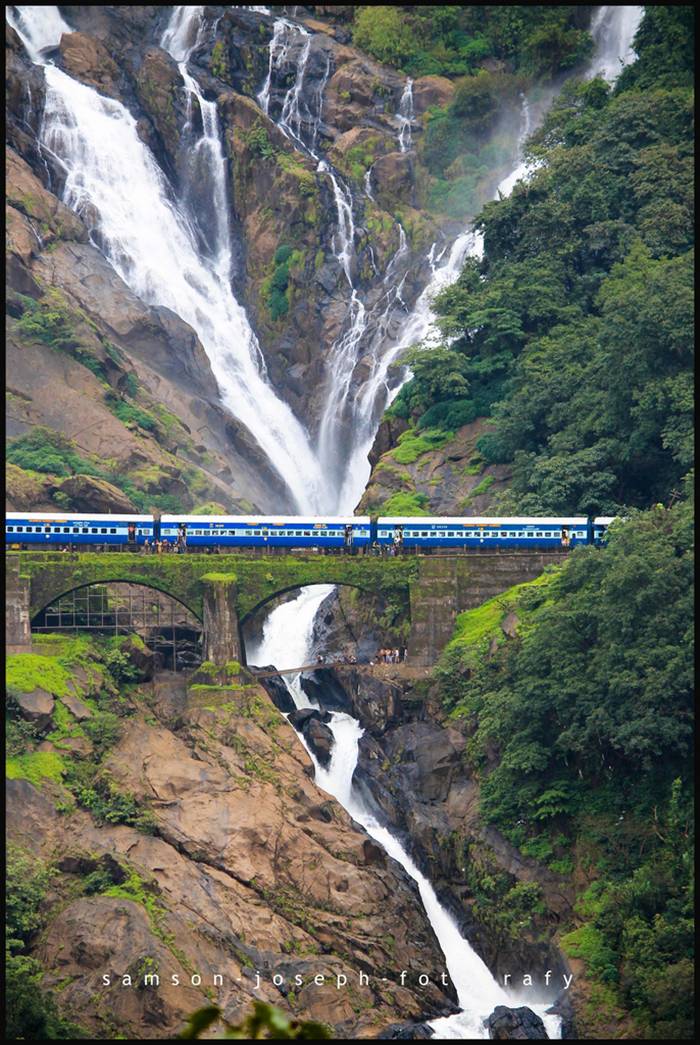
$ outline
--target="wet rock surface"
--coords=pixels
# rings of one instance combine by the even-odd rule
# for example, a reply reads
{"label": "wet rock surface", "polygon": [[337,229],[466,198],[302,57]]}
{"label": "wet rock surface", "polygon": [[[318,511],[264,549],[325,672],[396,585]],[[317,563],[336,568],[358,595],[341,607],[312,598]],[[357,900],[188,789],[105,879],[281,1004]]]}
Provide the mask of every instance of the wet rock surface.
{"label": "wet rock surface", "polygon": [[[233,1021],[248,1011],[256,967],[264,973],[258,996],[284,1008],[291,1003],[295,1015],[330,1022],[337,1037],[375,1037],[382,1028],[407,1019],[419,1020],[450,1012],[454,1001],[433,987],[417,989],[417,977],[426,967],[441,969],[443,959],[411,882],[308,776],[309,760],[291,727],[257,685],[227,690],[220,705],[198,706],[179,690],[167,696],[176,679],[165,673],[133,693],[134,716],[122,719],[123,735],[104,763],[117,789],[128,793],[155,818],[155,834],[147,835],[125,825],[98,824],[84,808],[58,814],[54,803],[66,801],[59,784],[39,790],[24,780],[8,780],[8,824],[11,840],[43,859],[57,862],[56,907],[48,910],[48,925],[37,950],[47,988],[62,983],[61,1009],[80,1016],[99,1037],[122,1033],[150,1038],[177,1034],[187,1015],[204,1004],[203,989],[214,970],[224,976],[224,987],[216,997]],[[147,909],[137,900],[80,893],[82,879],[102,867],[108,879],[136,872],[157,918],[158,935]],[[104,989],[99,983],[103,970],[140,976],[156,962],[167,987],[158,991]],[[346,975],[353,987],[346,992],[313,984],[317,973]],[[109,1017],[89,1001],[98,989],[109,1001]],[[203,974],[203,987],[191,987],[188,968]],[[399,969],[409,969],[410,988],[397,982]],[[359,970],[370,971],[370,986],[358,986]],[[304,986],[289,994],[295,974],[302,975]],[[274,987],[272,972],[284,974],[286,986]],[[179,975],[183,990],[169,987],[171,974]],[[316,716],[305,720],[326,727]]]}
{"label": "wet rock surface", "polygon": [[532,1010],[526,1007],[514,1008],[509,1008],[505,1006],[498,1006],[488,1018],[487,1023],[490,1040],[533,1040],[548,1039],[543,1022]]}

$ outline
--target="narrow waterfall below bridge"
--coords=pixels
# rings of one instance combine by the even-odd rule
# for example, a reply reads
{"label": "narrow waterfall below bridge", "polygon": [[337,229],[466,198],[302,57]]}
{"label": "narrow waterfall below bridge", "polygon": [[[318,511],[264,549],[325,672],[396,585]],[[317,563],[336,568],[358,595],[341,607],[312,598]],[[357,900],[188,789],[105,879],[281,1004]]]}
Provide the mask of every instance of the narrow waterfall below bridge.
{"label": "narrow waterfall below bridge", "polygon": [[[406,239],[401,228],[397,253],[386,271],[387,291],[377,306],[369,376],[351,403],[351,379],[360,344],[370,326],[368,312],[353,274],[355,230],[352,194],[316,149],[323,90],[318,92],[316,112],[301,113],[300,89],[313,35],[288,20],[277,19],[270,48],[269,75],[258,97],[262,110],[269,113],[272,80],[287,33],[301,36],[297,76],[286,95],[277,122],[283,132],[315,158],[332,185],[337,215],[334,250],[349,286],[348,316],[343,332],[331,349],[330,394],[320,429],[320,446],[316,450],[303,426],[267,382],[259,346],[243,307],[236,301],[230,288],[226,244],[221,234],[210,244],[212,256],[205,256],[187,215],[136,130],[136,121],[125,107],[75,80],[43,59],[44,50],[55,45],[69,28],[56,8],[18,7],[10,17],[35,62],[45,66],[47,92],[42,144],[65,169],[64,199],[77,213],[93,214],[92,239],[125,282],[145,303],[167,306],[193,327],[203,343],[227,407],[252,433],[290,489],[290,500],[301,510],[354,510],[370,472],[367,457],[381,413],[398,389],[388,381],[389,368],[412,343],[430,341],[434,295],[457,278],[467,255],[480,256],[484,244],[471,226],[441,251],[434,243],[425,259],[432,276],[396,338],[389,334],[388,316],[401,307]],[[414,880],[445,957],[446,966],[459,995],[460,1013],[432,1022],[438,1038],[487,1038],[483,1022],[495,1005],[522,1001],[504,992],[460,933],[430,884],[397,839],[362,804],[352,785],[362,727],[350,715],[333,712],[331,724],[335,742],[331,763],[325,771],[315,760],[316,779]],[[329,588],[309,589],[269,615],[255,659],[261,664],[302,664],[308,659],[314,617]],[[177,62],[192,105],[199,104],[204,128],[200,146],[210,170],[215,201],[226,186],[215,165],[223,163],[215,114],[187,70],[187,60],[197,38],[198,8],[176,8],[163,42]],[[594,28],[597,50],[589,71],[613,76],[631,56],[630,43],[640,16],[640,8],[606,7],[597,14]],[[410,81],[399,109],[401,152],[411,149],[412,95]],[[338,468],[340,418],[349,413],[353,437]],[[296,678],[288,684],[297,707],[312,706]],[[505,195],[526,171],[519,164],[498,187]],[[523,100],[521,138],[530,130],[530,111]],[[558,1035],[558,1017],[543,1015],[551,1036]],[[312,129],[305,137],[304,120]]]}
{"label": "narrow waterfall below bridge", "polygon": [[[416,884],[427,915],[444,954],[446,967],[459,999],[460,1011],[454,1015],[430,1022],[437,1039],[486,1039],[489,1035],[484,1022],[497,1005],[527,1005],[542,1018],[550,1038],[560,1038],[561,1024],[559,1016],[546,1012],[552,1000],[533,1004],[532,995],[525,997],[503,990],[456,926],[454,920],[439,901],[430,882],[417,867],[399,840],[366,808],[352,783],[358,756],[358,744],[363,731],[358,721],[346,713],[330,711],[334,745],[330,765],[324,770],[299,734],[313,761],[318,785],[336,798],[354,820],[400,864]],[[358,399],[359,415],[365,417],[367,440],[353,450],[337,502],[349,511],[359,498],[367,476],[365,462],[373,437],[371,415],[382,390],[388,402],[391,397],[386,379],[389,366],[407,347],[420,341],[429,343],[434,319],[431,304],[438,291],[456,280],[467,256],[481,256],[484,242],[478,232],[469,228],[436,258],[434,244],[428,256],[433,275],[404,326],[400,339],[388,350],[377,353],[370,379]],[[304,589],[296,599],[274,610],[264,623],[262,641],[250,655],[260,664],[301,664],[310,660],[314,617],[330,589],[313,587]],[[588,70],[592,76],[615,69],[615,76],[632,55],[630,44],[642,13],[640,8],[602,8],[594,26],[596,52]],[[494,197],[509,195],[517,181],[527,175],[527,167],[520,158],[516,166],[500,183]],[[303,691],[299,676],[284,680],[297,708],[316,707]],[[531,130],[531,114],[527,99],[523,98],[519,151]]]}

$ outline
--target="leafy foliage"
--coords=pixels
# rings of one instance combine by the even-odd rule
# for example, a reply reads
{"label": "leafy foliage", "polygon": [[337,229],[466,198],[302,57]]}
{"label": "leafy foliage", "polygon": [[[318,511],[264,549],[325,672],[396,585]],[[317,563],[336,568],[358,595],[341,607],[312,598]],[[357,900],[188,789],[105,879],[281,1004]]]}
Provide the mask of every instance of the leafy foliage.
{"label": "leafy foliage", "polygon": [[51,881],[50,871],[44,864],[15,846],[9,846],[7,853],[6,878],[6,966],[5,975],[6,997],[6,1039],[11,1040],[76,1039],[84,1036],[78,1027],[62,1019],[57,1012],[52,995],[41,990],[42,969],[39,963],[25,953],[33,936],[43,925],[46,895]]}
{"label": "leafy foliage", "polygon": [[548,75],[576,64],[590,52],[591,42],[586,25],[590,13],[573,5],[510,7],[468,5],[463,6],[447,5],[426,6],[360,7],[354,16],[353,43],[379,60],[402,70],[412,76],[439,75],[456,76],[474,73],[483,59],[492,58],[503,60],[511,67],[537,76]]}
{"label": "leafy foliage", "polygon": [[[431,426],[443,426],[457,400],[464,417],[471,417],[469,402],[484,415],[492,415],[497,427],[478,446],[487,463],[510,462],[513,476],[507,509],[528,514],[571,512],[613,514],[624,506],[644,506],[669,496],[692,465],[692,409],[692,93],[687,84],[692,64],[687,43],[678,43],[693,21],[688,8],[648,9],[634,44],[641,56],[613,91],[601,80],[566,85],[529,147],[535,170],[508,198],[486,205],[478,222],[485,238],[484,261],[469,258],[457,283],[442,292],[435,305],[449,346],[428,354],[392,407],[393,412]],[[441,378],[458,372],[469,391],[450,391]],[[483,101],[474,84],[465,97]]]}
{"label": "leafy foliage", "polygon": [[216,1006],[210,1006],[199,1010],[190,1017],[187,1027],[178,1037],[185,1039],[197,1039],[219,1022],[223,1022],[226,1026],[224,1037],[228,1039],[249,1040],[271,1039],[278,1040],[327,1040],[332,1037],[327,1026],[316,1021],[298,1021],[290,1018],[280,1010],[273,1006],[261,1001],[254,1001],[253,1010],[239,1025],[233,1025],[224,1020],[222,1011]]}
{"label": "leafy foliage", "polygon": [[76,474],[100,476],[101,470],[78,453],[73,442],[66,437],[49,429],[38,426],[27,434],[11,441],[7,447],[7,457],[9,461],[24,469],[63,477]]}
{"label": "leafy foliage", "polygon": [[607,548],[581,548],[541,586],[524,585],[514,611],[522,619],[515,638],[492,642],[505,609],[497,599],[463,616],[439,669],[444,706],[469,722],[469,761],[481,777],[481,812],[523,851],[563,873],[570,873],[573,855],[585,860],[588,876],[597,879],[590,901],[582,900],[579,925],[563,941],[571,954],[583,958],[592,977],[609,986],[653,1037],[688,1037],[691,1017],[687,996],[673,989],[673,976],[687,983],[691,959],[692,915],[691,838],[688,786],[692,778],[693,678],[692,594],[693,504],[686,499],[670,508],[656,507],[613,525]]}

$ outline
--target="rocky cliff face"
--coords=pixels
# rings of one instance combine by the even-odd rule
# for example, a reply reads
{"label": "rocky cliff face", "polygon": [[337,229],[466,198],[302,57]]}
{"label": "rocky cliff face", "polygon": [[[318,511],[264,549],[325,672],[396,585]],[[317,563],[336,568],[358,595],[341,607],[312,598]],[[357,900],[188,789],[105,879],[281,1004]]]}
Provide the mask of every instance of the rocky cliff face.
{"label": "rocky cliff face", "polygon": [[[452,1001],[436,987],[418,988],[417,975],[430,969],[434,985],[444,961],[409,878],[313,783],[311,763],[291,728],[260,689],[230,680],[226,686],[199,685],[187,690],[181,676],[163,675],[131,692],[118,744],[103,754],[97,775],[116,792],[129,794],[149,820],[148,833],[95,818],[56,781],[9,780],[9,829],[11,841],[55,868],[43,932],[32,950],[46,971],[45,986],[56,991],[61,1010],[98,1036],[158,1037],[177,1034],[188,1014],[214,999],[234,1023],[247,1012],[252,996],[267,1000],[300,1017],[329,1022],[338,1037],[374,1037],[390,1023],[447,1011]],[[65,773],[94,758],[92,742],[78,739],[79,721],[95,715],[94,692],[105,680],[82,672],[80,708],[71,705],[72,697],[56,698],[41,732],[54,730],[39,751],[61,760]],[[142,984],[145,973],[159,973],[161,986],[155,990]],[[407,987],[401,987],[398,972],[408,970]],[[131,975],[133,987],[121,986],[124,974]],[[223,976],[223,987],[212,985],[216,972]],[[54,732],[60,720],[64,739]]]}
{"label": "rocky cliff face", "polygon": [[[134,509],[134,495],[125,490],[125,477],[142,507],[162,504],[163,496],[183,508],[214,501],[229,509],[251,507],[263,490],[281,488],[252,437],[221,406],[217,387],[205,353],[194,332],[170,311],[146,306],[127,287],[91,242],[88,226],[59,200],[60,186],[37,143],[44,84],[40,70],[28,63],[16,34],[8,26],[8,145],[6,155],[8,250],[8,434],[12,439],[45,428],[44,451],[69,446],[84,462],[72,471],[87,472],[103,486],[84,478],[78,495],[60,482],[61,470],[43,481],[18,470],[10,474],[9,507],[29,509],[51,505],[96,510]],[[110,71],[113,65],[103,65],[101,47],[89,48],[83,34],[74,34],[62,47],[73,70],[78,66],[88,83],[96,67]]]}
{"label": "rocky cliff face", "polygon": [[[440,76],[426,76],[413,83],[411,122],[401,115],[406,78],[351,47],[347,18],[340,8],[300,8],[285,28],[273,14],[215,6],[205,8],[188,65],[206,99],[216,102],[226,164],[233,288],[258,337],[270,381],[316,439],[347,337],[355,345],[347,377],[347,405],[341,395],[334,424],[340,445],[356,430],[352,399],[368,377],[383,347],[392,341],[430,274],[426,249],[451,233],[444,218],[429,211],[419,146],[427,109],[448,103],[455,86]],[[82,205],[79,216],[61,203],[66,171],[40,140],[45,88],[42,69],[30,63],[15,31],[8,26],[8,225],[10,438],[21,437],[40,425],[69,439],[88,461],[108,459],[109,467],[80,469],[109,484],[139,508],[213,504],[243,510],[285,499],[283,483],[251,434],[225,410],[206,354],[195,332],[172,312],[139,301],[101,255],[98,215]],[[196,143],[202,125],[177,63],[161,45],[173,11],[159,7],[61,7],[73,32],[64,34],[50,59],[77,81],[126,106],[206,250],[215,224],[209,176]],[[58,481],[38,483],[32,475],[14,474],[9,496],[13,507],[78,506]],[[83,486],[83,502],[122,504],[117,493]],[[353,292],[365,310],[361,323],[352,311]]]}
{"label": "rocky cliff face", "polygon": [[[573,885],[520,853],[495,830],[479,822],[479,784],[465,768],[464,756],[469,734],[463,723],[449,721],[442,710],[435,683],[425,671],[388,666],[370,671],[352,667],[334,668],[335,686],[346,696],[344,709],[357,718],[364,729],[354,781],[369,806],[400,837],[467,938],[496,976],[523,970],[540,977],[550,967],[558,976],[566,968],[551,939],[560,920],[571,913],[574,896]],[[540,889],[547,906],[531,920],[508,921],[509,891],[522,882]],[[484,901],[484,887],[481,878],[499,878],[502,896]]]}

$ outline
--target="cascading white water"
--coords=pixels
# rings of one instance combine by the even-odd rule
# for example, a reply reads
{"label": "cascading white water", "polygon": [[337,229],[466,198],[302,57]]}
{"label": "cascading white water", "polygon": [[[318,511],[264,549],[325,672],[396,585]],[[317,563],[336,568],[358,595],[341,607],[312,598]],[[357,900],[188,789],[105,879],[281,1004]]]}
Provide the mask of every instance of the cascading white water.
{"label": "cascading white water", "polygon": [[[191,54],[201,42],[204,31],[204,6],[177,6],[161,39],[161,47],[169,53],[177,63],[187,94],[188,113],[191,126],[193,107],[197,104],[203,132],[193,144],[188,144],[188,157],[191,168],[190,180],[197,185],[199,199],[203,181],[212,205],[206,209],[213,228],[213,241],[210,245],[216,270],[223,281],[229,281],[231,274],[231,256],[226,185],[226,165],[222,147],[216,103],[205,100],[196,80],[188,73],[187,64]],[[264,357],[258,351],[258,361],[262,374],[266,372]]]}
{"label": "cascading white water", "polygon": [[[438,900],[433,889],[395,837],[365,809],[352,785],[362,728],[350,715],[332,712],[330,727],[335,737],[330,766],[325,771],[308,751],[315,765],[317,785],[335,797],[358,823],[396,860],[416,882],[428,917],[444,954],[446,966],[457,991],[461,1012],[430,1022],[437,1040],[483,1039],[489,1037],[483,1022],[497,1004],[527,1005],[541,1017],[550,1038],[560,1037],[560,1018],[546,1012],[547,1003],[533,1003],[526,994],[507,993],[500,988]],[[371,375],[358,399],[360,416],[371,417],[378,401],[389,402],[391,395],[387,381],[388,366],[412,344],[435,342],[431,304],[437,292],[457,279],[467,255],[479,257],[483,255],[483,236],[469,228],[438,255],[433,244],[426,259],[433,275],[417,302],[396,343],[377,355]],[[296,600],[274,611],[265,623],[263,640],[255,655],[258,664],[303,664],[310,655],[313,622],[311,610],[320,605],[327,593],[307,587]],[[345,510],[352,510],[364,487],[369,468],[365,460],[373,438],[372,425],[368,421],[363,442],[354,452],[337,502]],[[639,7],[615,15],[619,8],[605,8],[595,24],[624,25],[617,35],[615,47],[625,64],[632,55],[630,43],[639,21]],[[508,195],[518,180],[527,175],[527,166],[521,163],[499,184],[496,195]],[[598,73],[601,60],[613,67],[609,36],[599,42],[590,75]],[[296,678],[289,686],[297,707],[312,706]],[[523,98],[520,146],[530,130],[530,110]],[[301,629],[290,635],[290,621],[301,618],[308,645],[302,650],[299,644]]]}
{"label": "cascading white water", "polygon": [[595,13],[590,27],[595,46],[595,52],[587,73],[587,77],[601,76],[610,81],[614,81],[619,75],[624,67],[634,60],[635,54],[632,44],[644,12],[643,6],[622,6],[609,5],[600,7]]}
{"label": "cascading white water", "polygon": [[[119,103],[102,97],[48,64],[43,138],[45,144],[63,164],[66,175],[65,200],[78,211],[97,213],[99,244],[112,265],[132,289],[147,302],[171,308],[198,332],[229,408],[251,431],[288,484],[301,510],[327,504],[327,494],[321,493],[321,474],[302,427],[259,374],[259,349],[247,319],[218,268],[226,263],[215,246],[215,261],[205,263],[198,253],[196,236],[148,149],[137,136],[134,118]],[[485,1038],[482,1020],[498,1002],[530,1003],[503,993],[436,898],[433,888],[390,832],[363,807],[351,785],[362,729],[353,717],[334,712],[331,724],[336,744],[327,772],[317,765],[317,779],[415,880],[458,994],[462,1013],[432,1023],[440,1038]],[[484,245],[476,232],[468,229],[437,257],[434,245],[426,258],[433,275],[397,339],[388,347],[379,339],[370,377],[358,399],[358,433],[340,492],[331,491],[343,510],[352,511],[370,470],[366,459],[378,410],[389,401],[388,367],[411,344],[430,341],[433,322],[431,303],[436,293],[457,277],[467,254],[479,256]],[[332,588],[305,589],[298,599],[275,610],[266,621],[262,643],[251,659],[281,666],[306,662],[317,608]],[[351,280],[355,230],[351,199],[344,198],[340,181],[329,167],[338,212],[337,255],[351,289],[349,326],[336,344],[348,365],[360,341],[366,310]],[[598,47],[591,69],[613,78],[631,55],[630,42],[642,9],[610,7],[599,11],[593,28]],[[33,61],[45,65],[43,51],[58,44],[62,33],[71,31],[56,8],[22,7],[7,15],[23,39]],[[317,91],[316,113],[301,110],[301,83],[311,47],[302,46],[303,66],[282,107],[285,131],[321,163],[315,149],[323,91]],[[188,15],[173,20],[163,40],[181,66],[184,87],[200,106],[204,141],[219,136],[204,114],[207,104],[185,66],[194,43]],[[284,20],[275,21],[268,76],[260,96],[261,107],[268,113],[272,80],[288,28],[301,29]],[[524,172],[520,166],[498,186],[505,195]],[[296,678],[290,687],[298,706],[310,706]],[[396,271],[396,285],[388,290],[400,300],[404,276]],[[546,1016],[548,1032],[555,1037],[557,1018]],[[391,264],[398,270],[402,240]],[[336,419],[347,399],[336,400]],[[219,161],[212,142],[211,164]],[[523,120],[530,119],[524,104]],[[326,473],[326,491],[332,474]],[[385,300],[382,315],[389,315]]]}
{"label": "cascading white water", "polygon": [[[483,235],[469,228],[454,241],[443,262],[444,253],[435,261],[435,244],[431,247],[426,259],[430,265],[432,276],[417,300],[398,337],[393,342],[376,335],[369,348],[370,373],[356,394],[352,406],[352,444],[348,452],[343,484],[335,509],[339,512],[347,510],[347,506],[357,504],[365,488],[371,469],[368,458],[378,422],[383,412],[398,394],[402,381],[389,388],[388,371],[412,345],[430,346],[440,340],[434,326],[432,303],[438,293],[457,279],[467,256],[480,258],[483,253]],[[595,14],[591,28],[595,46],[595,52],[585,76],[604,75],[613,81],[624,66],[634,59],[632,41],[644,12],[642,7],[603,6]],[[517,182],[529,174],[529,165],[522,159],[508,175],[499,182],[494,195],[495,199],[508,196]],[[517,145],[518,156],[522,155],[523,145],[533,130],[531,108],[524,94],[521,98],[521,122]],[[403,380],[411,379],[408,370]]]}
{"label": "cascading white water", "polygon": [[[298,511],[316,510],[322,503],[324,486],[319,466],[303,426],[260,374],[260,349],[245,312],[232,295],[225,250],[212,263],[201,256],[192,224],[178,206],[156,161],[137,133],[136,120],[120,102],[102,96],[43,60],[40,52],[59,43],[61,34],[70,30],[54,8],[17,8],[13,23],[34,60],[45,65],[46,95],[41,137],[44,145],[60,162],[65,173],[64,201],[78,213],[98,216],[93,235],[104,255],[128,286],[146,303],[170,308],[196,331],[208,356],[225,405],[255,437],[271,463],[287,485]],[[175,26],[169,39],[174,47],[179,35]]]}
{"label": "cascading white water", "polygon": [[397,116],[400,128],[398,138],[399,148],[402,153],[409,151],[412,146],[412,125],[414,118],[413,85],[413,80],[409,77],[400,100]]}
{"label": "cascading white water", "polygon": [[[378,821],[362,802],[353,786],[353,775],[358,761],[358,747],[363,731],[357,720],[344,712],[330,712],[334,744],[330,764],[325,770],[299,735],[314,764],[316,782],[320,788],[335,797],[354,820],[398,862],[415,882],[428,917],[444,955],[446,970],[455,988],[462,1011],[451,1017],[442,1018],[433,1022],[437,1038],[487,1038],[484,1021],[497,1005],[527,1004],[544,1020],[550,1037],[558,1037],[558,1017],[546,1014],[547,1003],[538,1004],[501,989],[485,964],[462,937],[453,919],[439,901],[432,886],[393,834]],[[287,663],[302,664],[309,658],[316,612],[334,587],[327,585],[306,587],[297,598],[280,606],[270,614],[265,623],[261,640],[247,650],[249,662],[262,666],[272,664],[282,667]],[[285,682],[298,709],[319,706],[304,693],[298,675]],[[443,970],[432,970],[436,983]]]}

